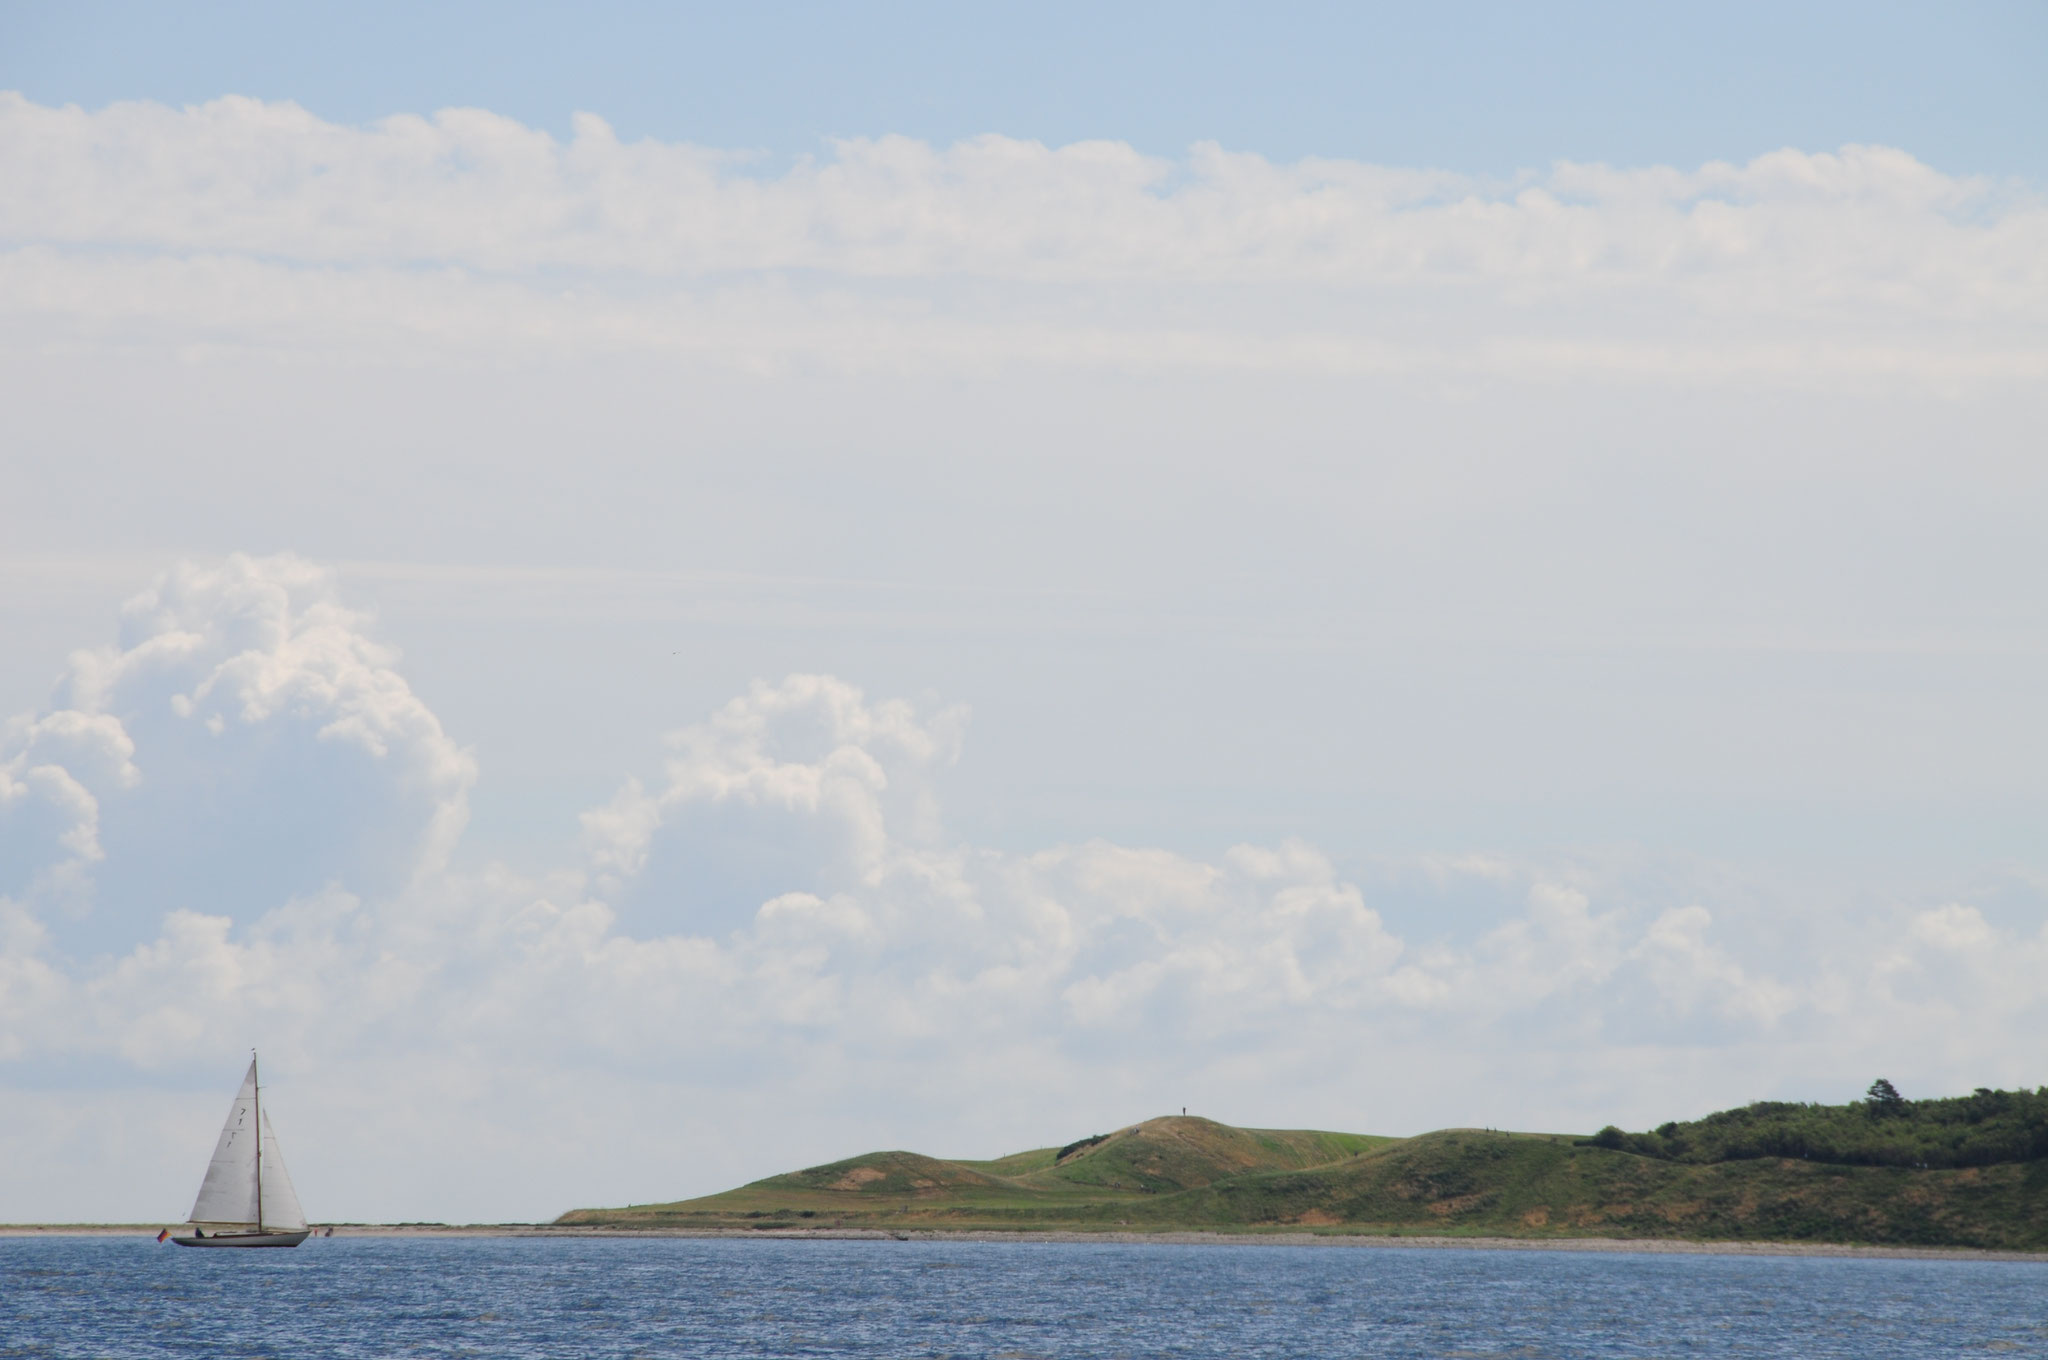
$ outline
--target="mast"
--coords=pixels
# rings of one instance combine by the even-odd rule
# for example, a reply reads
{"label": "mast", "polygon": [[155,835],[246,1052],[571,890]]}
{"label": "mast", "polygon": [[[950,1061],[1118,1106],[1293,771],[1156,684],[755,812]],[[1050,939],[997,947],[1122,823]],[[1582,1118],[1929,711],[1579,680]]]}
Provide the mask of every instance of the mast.
{"label": "mast", "polygon": [[260,1234],[263,1228],[262,1197],[262,1164],[263,1128],[260,1107],[260,1077],[257,1071],[257,1054],[252,1048],[252,1101],[255,1129],[256,1230]]}

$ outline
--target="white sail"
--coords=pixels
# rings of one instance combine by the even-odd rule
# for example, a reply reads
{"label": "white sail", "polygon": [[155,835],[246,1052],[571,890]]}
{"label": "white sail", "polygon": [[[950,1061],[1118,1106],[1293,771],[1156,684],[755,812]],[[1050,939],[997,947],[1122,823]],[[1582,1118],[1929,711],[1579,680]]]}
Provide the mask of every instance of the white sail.
{"label": "white sail", "polygon": [[256,1168],[258,1144],[255,1119],[256,1067],[254,1059],[233,1103],[189,1217],[195,1223],[214,1224],[257,1225]]}
{"label": "white sail", "polygon": [[299,1231],[306,1229],[308,1225],[285,1165],[269,1116],[266,1111],[262,1116],[263,1135],[261,1172],[262,1176],[262,1225],[271,1230]]}
{"label": "white sail", "polygon": [[257,1067],[253,1060],[228,1115],[190,1216],[192,1222],[209,1225],[232,1226],[255,1230],[302,1231],[308,1226],[284,1162],[268,1112],[260,1115],[260,1197],[259,1191]]}

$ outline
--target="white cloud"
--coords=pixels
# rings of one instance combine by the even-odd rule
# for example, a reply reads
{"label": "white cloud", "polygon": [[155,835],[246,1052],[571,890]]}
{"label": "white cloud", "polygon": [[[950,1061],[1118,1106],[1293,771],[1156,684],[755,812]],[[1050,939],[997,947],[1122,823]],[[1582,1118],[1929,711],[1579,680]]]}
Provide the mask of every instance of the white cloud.
{"label": "white cloud", "polygon": [[[50,712],[11,722],[0,750],[0,816],[17,828],[0,860],[0,881],[26,903],[44,906],[65,947],[86,954],[126,940],[123,932],[181,900],[203,910],[217,899],[264,910],[346,874],[382,890],[441,867],[465,825],[474,766],[394,668],[395,657],[367,637],[364,617],[338,604],[327,572],[295,558],[236,558],[213,567],[180,566],[126,604],[119,643],[73,654]],[[108,861],[108,841],[125,842],[125,855]],[[312,799],[319,812],[284,805],[291,799]],[[37,834],[54,817],[62,832]]]}
{"label": "white cloud", "polygon": [[507,354],[663,353],[692,363],[953,371],[1020,362],[1087,367],[1745,380],[2037,381],[2048,369],[2037,329],[2048,307],[2048,208],[2013,187],[1949,176],[1885,146],[1774,152],[1745,165],[1619,169],[1565,163],[1503,182],[1321,159],[1284,165],[1206,144],[1168,161],[1107,141],[1053,148],[989,135],[940,148],[897,137],[844,141],[778,172],[701,146],[619,141],[600,118],[580,114],[568,142],[478,109],[336,126],[292,106],[234,97],[187,109],[124,103],[91,113],[1,94],[0,321],[17,344],[164,345],[193,355],[265,344],[428,363]]}
{"label": "white cloud", "polygon": [[1804,1000],[1796,991],[1768,977],[1753,977],[1707,937],[1714,921],[1710,911],[1694,905],[1665,910],[1654,922],[1633,953],[1640,958],[1661,1002],[1668,1008],[1682,1014],[1704,1009],[1719,1012],[1724,1018],[1772,1026]]}
{"label": "white cloud", "polygon": [[[2017,936],[1961,902],[1867,919],[1824,955],[1790,960],[1692,901],[1641,913],[1600,900],[1617,890],[1596,862],[1561,871],[1497,855],[1449,856],[1411,865],[1415,880],[1520,895],[1482,928],[1402,939],[1363,885],[1301,842],[1239,847],[1213,861],[1097,841],[1014,854],[964,843],[944,829],[938,779],[961,751],[964,713],[877,700],[830,676],[764,683],[664,741],[662,770],[585,818],[587,861],[538,877],[448,867],[475,770],[320,568],[288,556],[176,568],[128,606],[121,646],[78,655],[50,713],[14,721],[0,751],[11,885],[0,909],[0,1084],[8,1084],[3,1184],[16,1216],[175,1214],[185,1186],[147,1157],[84,1203],[53,1198],[78,1178],[51,1172],[100,1146],[36,1133],[73,1127],[57,1071],[110,1071],[131,1086],[216,1083],[246,1044],[260,1041],[296,1112],[293,1164],[316,1214],[495,1216],[717,1188],[670,1178],[684,1136],[694,1175],[730,1179],[913,1135],[942,1152],[1149,1114],[1193,1089],[1224,1116],[1390,1128],[1524,1116],[1641,1123],[1844,1069],[1860,1082],[1872,1065],[1961,1087],[2005,1079],[1965,1037],[2005,1033],[2003,1064],[2039,1064],[2041,939]],[[89,918],[163,853],[163,833],[202,834],[223,909],[132,902],[81,951],[75,901],[44,888],[38,865],[76,865]],[[115,810],[87,856],[73,820],[33,821],[34,769]],[[313,878],[280,877],[242,820],[263,818],[316,852],[341,848]],[[169,1141],[205,1144],[211,1102],[179,1093]],[[141,1091],[107,1108],[138,1120],[166,1098]],[[335,830],[336,816],[385,828],[371,843]],[[577,1134],[605,1109],[604,1158]],[[340,804],[314,774],[349,775]],[[436,1170],[396,1166],[399,1141]],[[1766,1075],[1757,1056],[1799,1054]],[[205,794],[203,820],[174,806]]]}
{"label": "white cloud", "polygon": [[[146,103],[51,110],[12,94],[0,100],[0,153],[18,190],[0,229],[15,240],[273,256],[309,262],[454,264],[513,274],[544,267],[671,274],[804,269],[890,278],[958,272],[999,278],[1294,277],[1335,284],[1491,277],[1525,284],[1583,277],[1689,277],[1797,262],[1824,266],[1824,278],[1938,284],[1964,263],[2008,262],[2037,290],[2048,284],[2035,249],[2048,229],[2037,206],[1982,181],[1952,179],[1891,148],[1850,146],[1836,153],[1773,152],[1745,166],[1631,170],[1569,164],[1510,183],[1320,159],[1285,166],[1204,143],[1175,163],[1105,141],[1056,148],[989,135],[941,148],[899,137],[835,142],[830,157],[764,176],[733,154],[687,145],[621,144],[601,118],[580,114],[568,143],[479,109],[389,118],[367,128],[327,124],[295,106],[232,97],[180,111]],[[2041,298],[1996,298],[2015,311]]]}

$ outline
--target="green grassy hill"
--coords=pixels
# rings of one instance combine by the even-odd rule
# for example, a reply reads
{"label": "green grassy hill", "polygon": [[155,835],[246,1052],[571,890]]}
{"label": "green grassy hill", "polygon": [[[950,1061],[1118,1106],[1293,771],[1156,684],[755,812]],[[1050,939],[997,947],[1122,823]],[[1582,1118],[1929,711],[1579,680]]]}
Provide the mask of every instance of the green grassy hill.
{"label": "green grassy hill", "polygon": [[[698,1200],[566,1213],[560,1223],[627,1227],[1299,1231],[1532,1237],[1601,1236],[2048,1249],[2048,1158],[2034,1152],[2035,1116],[2048,1129],[2048,1094],[1978,1092],[1976,1122],[1953,1120],[1958,1102],[1903,1102],[1907,1110],[1764,1104],[1641,1135],[1606,1129],[1592,1138],[1452,1129],[1405,1139],[1325,1132],[1241,1129],[1194,1117],[1163,1117],[1070,1144],[987,1161],[948,1161],[905,1152],[875,1153],[776,1177]],[[1802,1155],[1783,1155],[1774,1139],[1801,1130],[1811,1135]],[[1940,1164],[1939,1148],[1972,1149],[1968,1164]]]}
{"label": "green grassy hill", "polygon": [[1367,1135],[1235,1128],[1202,1118],[1164,1117],[1068,1145],[1043,1164],[1019,1166],[1020,1179],[1049,1190],[1136,1192],[1148,1195],[1192,1189],[1257,1172],[1298,1170],[1332,1163],[1395,1140]]}

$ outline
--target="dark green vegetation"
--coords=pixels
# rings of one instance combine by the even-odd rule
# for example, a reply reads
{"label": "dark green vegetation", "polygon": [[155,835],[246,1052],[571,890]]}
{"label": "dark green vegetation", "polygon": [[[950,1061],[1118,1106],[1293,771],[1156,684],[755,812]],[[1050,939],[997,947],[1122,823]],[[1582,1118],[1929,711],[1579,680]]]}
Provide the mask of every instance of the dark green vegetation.
{"label": "dark green vegetation", "polygon": [[1882,1079],[1863,1103],[1840,1106],[1763,1101],[1687,1123],[1668,1123],[1653,1132],[1632,1134],[1606,1128],[1591,1141],[1601,1146],[1688,1164],[1707,1164],[1763,1158],[1796,1158],[1844,1165],[1931,1168],[1979,1167],[2048,1159],[2048,1092],[1979,1090],[1969,1097],[1907,1101]]}
{"label": "dark green vegetation", "polygon": [[2048,1250],[2048,1161],[2040,1141],[2048,1100],[2046,1089],[1932,1101],[1871,1101],[1835,1107],[1767,1102],[1638,1135],[1609,1128],[1593,1138],[1454,1129],[1403,1139],[1320,1132],[1241,1129],[1198,1118],[1165,1117],[1069,1144],[987,1161],[948,1161],[906,1152],[877,1153],[775,1177],[704,1199],[565,1214],[562,1223],[644,1228],[1312,1231],[1328,1233],[1622,1237],[1865,1243]]}

